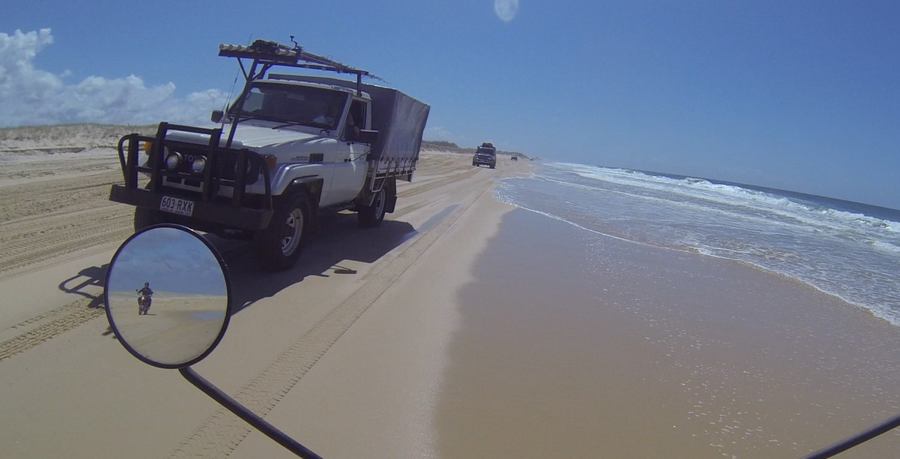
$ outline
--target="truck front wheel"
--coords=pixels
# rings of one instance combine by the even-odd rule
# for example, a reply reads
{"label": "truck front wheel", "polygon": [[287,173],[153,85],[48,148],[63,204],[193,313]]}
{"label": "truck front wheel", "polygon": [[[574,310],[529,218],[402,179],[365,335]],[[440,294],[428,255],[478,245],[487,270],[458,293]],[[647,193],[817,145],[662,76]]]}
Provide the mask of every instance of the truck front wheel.
{"label": "truck front wheel", "polygon": [[362,227],[374,227],[379,225],[383,220],[385,215],[387,198],[387,193],[384,187],[375,194],[371,206],[360,207],[358,211],[358,224]]}
{"label": "truck front wheel", "polygon": [[259,259],[263,269],[270,271],[278,271],[291,268],[296,262],[300,255],[307,224],[310,220],[309,201],[306,193],[302,192],[295,193],[283,200],[277,205],[268,228],[258,232],[255,238]]}

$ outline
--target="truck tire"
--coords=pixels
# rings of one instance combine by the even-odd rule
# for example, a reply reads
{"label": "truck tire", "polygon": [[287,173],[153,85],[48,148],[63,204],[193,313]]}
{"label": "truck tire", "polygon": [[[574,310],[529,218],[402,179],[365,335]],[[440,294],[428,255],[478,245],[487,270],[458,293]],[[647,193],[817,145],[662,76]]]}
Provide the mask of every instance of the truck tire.
{"label": "truck tire", "polygon": [[269,271],[279,271],[291,268],[296,262],[300,255],[310,219],[309,199],[306,193],[302,191],[298,191],[282,199],[275,208],[269,227],[256,233],[255,242],[260,263],[263,269]]}
{"label": "truck tire", "polygon": [[386,207],[385,206],[387,199],[387,192],[383,186],[380,191],[376,193],[371,205],[370,206],[360,207],[358,211],[358,223],[360,227],[374,227],[379,225],[384,219]]}
{"label": "truck tire", "polygon": [[137,232],[144,228],[161,223],[165,223],[165,219],[161,211],[153,209],[139,207],[135,207],[134,218],[134,231]]}

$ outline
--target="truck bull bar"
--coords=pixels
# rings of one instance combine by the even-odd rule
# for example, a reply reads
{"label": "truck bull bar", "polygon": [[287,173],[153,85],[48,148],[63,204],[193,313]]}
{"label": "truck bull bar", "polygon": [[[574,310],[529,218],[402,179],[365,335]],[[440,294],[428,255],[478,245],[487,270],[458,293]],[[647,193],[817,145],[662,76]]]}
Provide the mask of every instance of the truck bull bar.
{"label": "truck bull bar", "polygon": [[[222,130],[163,123],[159,124],[155,138],[134,133],[122,137],[118,144],[118,154],[124,177],[124,185],[112,185],[109,200],[155,210],[165,210],[161,207],[164,198],[176,198],[190,202],[190,212],[168,213],[174,221],[202,226],[211,223],[239,229],[256,230],[267,228],[273,213],[270,171],[264,157],[250,150],[220,147]],[[173,169],[166,167],[166,155],[170,153],[190,151],[193,161],[201,159],[206,162],[202,172],[194,172],[192,164],[184,163]],[[210,136],[207,145],[167,139],[167,135],[172,130]],[[261,174],[264,184],[265,195],[246,194],[246,186],[257,182]],[[164,186],[164,179],[190,185],[200,192]],[[147,188],[138,187],[138,172],[148,174],[150,178]],[[140,164],[139,154],[142,146],[149,147],[149,157],[145,164]],[[223,187],[230,187],[232,192],[230,199],[218,194]]]}

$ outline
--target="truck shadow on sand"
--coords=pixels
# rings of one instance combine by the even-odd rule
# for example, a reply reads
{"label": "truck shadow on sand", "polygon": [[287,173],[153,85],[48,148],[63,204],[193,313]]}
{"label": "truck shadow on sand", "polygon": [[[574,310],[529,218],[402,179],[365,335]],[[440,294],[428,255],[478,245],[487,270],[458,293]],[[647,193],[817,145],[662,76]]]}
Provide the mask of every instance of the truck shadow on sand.
{"label": "truck shadow on sand", "polygon": [[357,228],[356,216],[351,214],[339,214],[322,217],[319,232],[307,239],[299,260],[293,268],[282,272],[267,272],[260,269],[251,244],[225,240],[210,235],[211,242],[221,250],[231,275],[233,304],[235,314],[261,299],[270,297],[309,276],[328,277],[334,275],[356,275],[357,271],[341,265],[349,260],[371,264],[418,233],[412,225],[406,222],[386,220],[378,227],[370,229]]}
{"label": "truck shadow on sand", "polygon": [[92,308],[100,308],[104,306],[102,290],[97,294],[93,294],[83,291],[90,287],[98,288],[102,289],[109,263],[100,266],[93,266],[82,269],[79,273],[59,283],[58,289],[67,293],[78,295],[90,300],[90,302],[87,307]]}
{"label": "truck shadow on sand", "polygon": [[[292,269],[281,272],[270,272],[262,271],[254,253],[252,244],[242,241],[227,240],[208,234],[209,241],[220,250],[228,267],[232,283],[232,299],[235,314],[261,299],[274,296],[284,289],[310,276],[322,277],[356,275],[357,271],[342,265],[349,261],[371,264],[420,232],[407,222],[386,220],[378,227],[370,229],[357,228],[356,216],[352,214],[339,214],[322,217],[319,233],[309,237],[298,262]],[[89,266],[58,284],[59,290],[89,299],[88,308],[104,308],[103,289],[109,263],[99,266]],[[109,329],[104,335],[112,333]]]}
{"label": "truck shadow on sand", "polygon": [[[90,309],[100,309],[105,308],[105,301],[103,292],[107,271],[110,263],[106,263],[101,266],[92,266],[84,268],[77,274],[70,277],[62,281],[58,285],[58,289],[67,293],[77,295],[89,300],[89,303],[85,306]],[[115,337],[111,327],[107,326],[102,335]],[[85,290],[90,290],[98,293],[90,293]]]}

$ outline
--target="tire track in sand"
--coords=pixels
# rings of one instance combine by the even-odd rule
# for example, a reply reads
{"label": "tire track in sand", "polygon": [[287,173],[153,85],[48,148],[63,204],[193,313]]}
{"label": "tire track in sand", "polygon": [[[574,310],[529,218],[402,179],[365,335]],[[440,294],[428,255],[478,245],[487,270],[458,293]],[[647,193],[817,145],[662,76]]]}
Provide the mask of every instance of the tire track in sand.
{"label": "tire track in sand", "polygon": [[452,183],[456,183],[460,181],[475,175],[479,171],[472,169],[456,173],[450,175],[437,177],[408,186],[398,190],[397,197],[405,199]]}
{"label": "tire track in sand", "polygon": [[8,224],[27,217],[39,217],[58,211],[67,212],[92,208],[99,204],[107,205],[111,202],[107,200],[111,184],[122,182],[121,173],[99,173],[90,175],[74,177],[62,177],[54,179],[0,187],[0,224]]}
{"label": "tire track in sand", "polygon": [[108,202],[109,185],[121,180],[120,175],[111,173],[77,177],[65,177],[53,180],[5,187],[0,187],[0,278],[22,268],[47,262],[59,256],[108,242],[122,240],[131,233],[131,207]]}
{"label": "tire track in sand", "polygon": [[[457,208],[433,228],[420,236],[384,267],[370,274],[370,279],[296,341],[269,366],[242,388],[234,397],[259,416],[265,417],[371,306],[442,236],[451,228],[454,224],[492,185],[492,180],[486,180],[473,187],[472,192]],[[230,455],[253,430],[250,426],[226,409],[220,408],[172,452],[171,457],[221,457]]]}
{"label": "tire track in sand", "polygon": [[0,278],[9,272],[32,265],[50,261],[60,256],[107,242],[123,240],[132,233],[132,209],[115,206],[109,206],[104,208],[82,212],[73,212],[20,224],[0,225]]}
{"label": "tire track in sand", "polygon": [[35,327],[6,341],[0,342],[0,362],[17,354],[23,352],[104,314],[104,307],[89,307],[92,300],[86,298],[77,300],[64,306],[19,323],[12,328],[28,327],[38,322],[45,322],[44,324]]}

